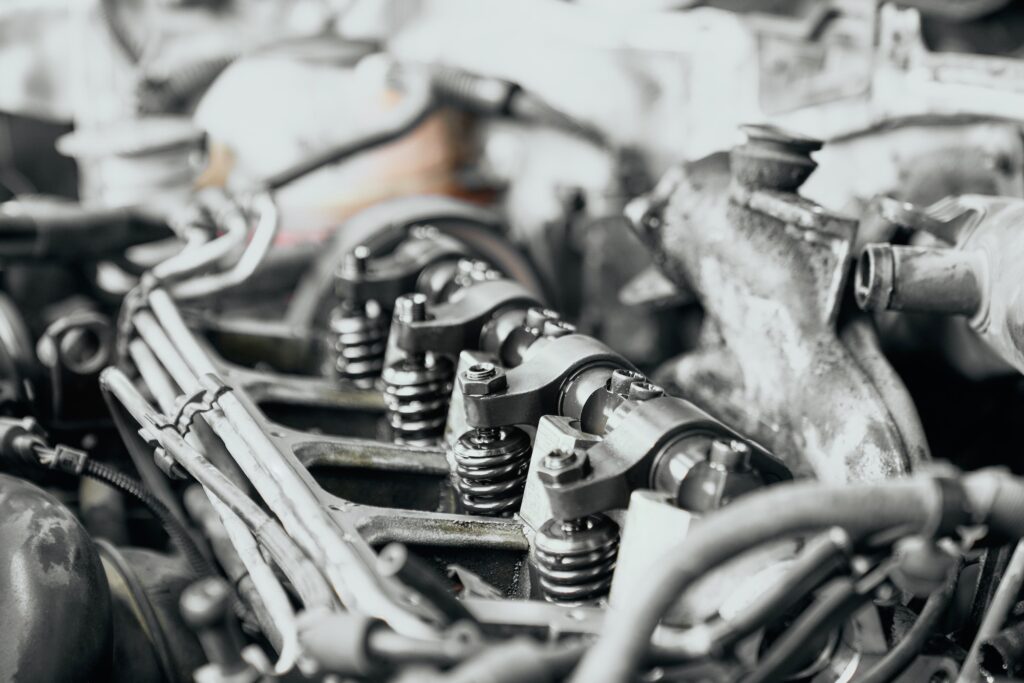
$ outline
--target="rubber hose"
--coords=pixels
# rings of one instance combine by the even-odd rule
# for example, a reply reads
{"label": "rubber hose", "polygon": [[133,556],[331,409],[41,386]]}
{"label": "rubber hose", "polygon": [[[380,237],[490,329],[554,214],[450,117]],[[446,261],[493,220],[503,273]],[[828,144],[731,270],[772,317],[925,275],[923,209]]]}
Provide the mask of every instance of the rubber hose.
{"label": "rubber hose", "polygon": [[479,655],[454,668],[440,679],[446,683],[554,683],[563,679],[566,673],[575,665],[586,646],[580,642],[571,642],[554,647],[542,646],[528,639],[517,638],[493,647],[484,649]]}
{"label": "rubber hose", "polygon": [[817,588],[847,563],[850,543],[848,536],[841,530],[834,529],[809,540],[801,552],[787,569],[785,576],[764,593],[744,611],[732,619],[723,623],[717,637],[713,637],[712,654],[722,654],[738,642],[758,629],[768,620],[792,607],[805,595]]}
{"label": "rubber hose", "polygon": [[137,500],[147,507],[161,523],[172,542],[182,553],[193,572],[199,577],[217,574],[216,570],[202,552],[189,533],[160,500],[154,496],[137,480],[101,462],[90,459],[86,461],[83,474],[112,486]]}
{"label": "rubber hose", "polygon": [[899,642],[867,671],[864,676],[855,679],[856,683],[888,683],[901,674],[921,650],[937,625],[946,613],[954,595],[960,569],[953,572],[949,581],[929,597],[914,623]]}
{"label": "rubber hose", "polygon": [[436,104],[428,94],[423,100],[415,104],[412,112],[386,129],[368,133],[360,138],[344,142],[296,163],[264,180],[263,185],[268,191],[275,191],[292,182],[326,166],[341,162],[358,154],[398,140],[417,128],[436,112]]}
{"label": "rubber hose", "polygon": [[96,546],[102,556],[121,577],[130,595],[139,619],[152,646],[166,683],[171,683],[182,680],[177,671],[177,664],[165,631],[149,596],[134,569],[115,546],[104,539],[96,539]]}
{"label": "rubber hose", "polygon": [[[932,479],[908,479],[873,483],[834,486],[808,481],[780,484],[749,495],[711,514],[694,526],[684,540],[671,546],[651,571],[650,576],[626,599],[595,645],[586,654],[570,681],[628,681],[642,661],[657,623],[674,600],[702,575],[741,553],[773,540],[837,525],[847,531],[855,542],[872,534],[899,529],[904,534],[916,533],[935,523],[944,505],[938,484]],[[1004,473],[981,471],[960,479],[974,523],[987,523],[992,531],[1015,539],[1024,535],[1024,487],[1020,479]]]}
{"label": "rubber hose", "polygon": [[793,624],[784,632],[759,661],[757,667],[742,679],[742,683],[769,683],[773,681],[787,680],[794,673],[793,668],[800,665],[800,655],[805,653],[807,647],[816,642],[816,638],[831,633],[836,627],[836,622],[844,620],[857,608],[869,601],[871,596],[857,594],[855,581],[847,576],[835,580],[823,588],[817,600],[799,615]]}

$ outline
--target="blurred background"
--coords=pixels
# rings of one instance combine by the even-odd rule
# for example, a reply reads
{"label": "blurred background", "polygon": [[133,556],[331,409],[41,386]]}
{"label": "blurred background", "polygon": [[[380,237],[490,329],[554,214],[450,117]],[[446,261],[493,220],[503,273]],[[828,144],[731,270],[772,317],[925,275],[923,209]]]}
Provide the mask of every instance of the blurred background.
{"label": "blurred background", "polygon": [[[444,194],[500,207],[514,238],[539,268],[552,303],[646,369],[698,343],[701,307],[653,268],[650,255],[620,222],[625,201],[653,185],[670,166],[731,147],[743,122],[773,123],[827,141],[803,193],[829,208],[859,217],[877,194],[927,204],[954,193],[1024,195],[1024,150],[1020,125],[1024,104],[1024,8],[1009,0],[917,0],[910,2],[776,0],[704,2],[402,0],[8,0],[0,4],[0,200],[73,201],[96,206],[142,206],[169,216],[200,186],[253,187],[321,149],[362,136],[406,115],[415,100],[401,85],[404,76],[444,68],[509,83],[530,95],[526,117],[489,109],[487,100],[434,113],[394,142],[305,176],[276,193],[282,223],[272,260],[307,268],[313,252],[357,211],[390,196]],[[914,396],[938,457],[944,449],[984,459],[995,424],[1011,425],[1022,396],[1019,380],[972,335],[962,319],[882,315],[875,316],[887,352]],[[72,294],[80,284],[64,272],[41,265],[4,270],[4,287],[22,308],[62,287]],[[116,291],[124,274],[101,263],[110,290]],[[956,430],[955,445],[942,432],[952,423],[978,427]],[[877,238],[862,224],[860,242]]]}

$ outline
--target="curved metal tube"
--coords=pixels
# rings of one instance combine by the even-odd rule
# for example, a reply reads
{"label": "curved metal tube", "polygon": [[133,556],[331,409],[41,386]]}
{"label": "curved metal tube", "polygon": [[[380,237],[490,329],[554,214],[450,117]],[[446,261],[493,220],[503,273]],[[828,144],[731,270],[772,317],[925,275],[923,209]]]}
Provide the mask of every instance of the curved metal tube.
{"label": "curved metal tube", "polygon": [[[206,269],[244,246],[248,230],[248,221],[238,206],[225,196],[223,191],[210,189],[199,193],[196,197],[200,208],[206,210],[223,229],[224,233],[215,239],[199,244],[190,241],[178,254],[154,266],[145,277],[160,282],[170,282],[182,279]],[[195,224],[195,217],[184,219],[186,226],[180,231],[187,232],[190,226]]]}
{"label": "curved metal tube", "polygon": [[[203,417],[224,441],[231,453],[266,503],[322,570],[338,596],[345,605],[386,621],[396,630],[411,636],[431,636],[435,631],[413,612],[399,605],[385,590],[363,555],[373,554],[369,547],[356,546],[354,541],[346,537],[327,514],[307,483],[288,462],[230,388],[219,395],[216,409],[204,413]],[[218,378],[217,369],[185,324],[167,291],[156,289],[149,293],[149,304],[159,326],[148,330],[151,339],[146,340],[162,363],[169,358],[168,371],[182,373],[182,386],[202,386],[199,377]],[[134,319],[146,318],[143,312]]]}
{"label": "curved metal tube", "polygon": [[215,467],[173,430],[154,427],[167,422],[167,418],[152,407],[118,368],[108,368],[101,374],[101,383],[128,411],[139,424],[149,429],[160,445],[202,485],[242,520],[266,548],[293,584],[303,601],[308,605],[327,606],[333,604],[330,590],[319,573],[283,529]]}
{"label": "curved metal tube", "polygon": [[253,275],[268,253],[278,232],[279,222],[279,213],[275,203],[269,194],[263,193],[254,198],[251,203],[259,218],[251,239],[236,263],[227,271],[200,275],[188,280],[171,284],[170,289],[175,299],[184,300],[198,298],[212,295],[228,288],[240,285]]}

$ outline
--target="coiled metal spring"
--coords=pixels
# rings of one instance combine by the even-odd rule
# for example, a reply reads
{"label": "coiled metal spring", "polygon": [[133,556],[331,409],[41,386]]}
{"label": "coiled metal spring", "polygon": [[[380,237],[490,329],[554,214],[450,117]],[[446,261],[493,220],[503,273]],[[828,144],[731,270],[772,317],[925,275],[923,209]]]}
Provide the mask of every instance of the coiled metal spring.
{"label": "coiled metal spring", "polygon": [[371,301],[361,305],[345,303],[338,307],[332,312],[329,323],[333,343],[334,371],[337,377],[350,381],[358,386],[370,387],[382,372],[387,343],[388,325],[377,302]]}
{"label": "coiled metal spring", "polygon": [[508,515],[518,510],[522,500],[530,458],[531,446],[529,437],[523,430],[516,427],[475,428],[461,436],[454,445],[452,453],[454,462],[453,477],[463,510],[472,514],[492,516]]}
{"label": "coiled metal spring", "polygon": [[452,365],[447,359],[429,354],[415,354],[385,367],[382,376],[384,387],[383,396],[387,412],[387,416],[395,442],[412,445],[431,445],[436,443],[443,434],[452,387],[453,373]]}
{"label": "coiled metal spring", "polygon": [[605,515],[598,514],[571,520],[549,520],[538,531],[535,538],[534,561],[537,570],[541,592],[547,601],[566,604],[579,604],[597,600],[608,594],[616,564],[619,542],[619,529],[617,524]]}

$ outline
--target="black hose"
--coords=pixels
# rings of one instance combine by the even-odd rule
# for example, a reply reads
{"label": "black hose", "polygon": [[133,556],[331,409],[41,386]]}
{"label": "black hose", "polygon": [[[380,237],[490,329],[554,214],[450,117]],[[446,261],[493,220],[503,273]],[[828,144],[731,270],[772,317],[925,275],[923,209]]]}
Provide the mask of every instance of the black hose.
{"label": "black hose", "polygon": [[193,572],[200,577],[218,574],[215,569],[192,538],[187,530],[162,502],[146,489],[141,482],[99,461],[87,459],[82,474],[108,484],[139,501],[149,509],[160,522],[174,545],[181,551]]}
{"label": "black hose", "polygon": [[135,606],[137,615],[152,646],[165,681],[171,683],[182,680],[178,675],[176,662],[164,628],[146,591],[133,568],[115,546],[103,539],[97,539],[95,543],[100,554],[120,576]]}
{"label": "black hose", "polygon": [[866,672],[863,677],[856,678],[856,683],[889,683],[902,673],[924,646],[927,640],[947,612],[955,592],[959,574],[958,570],[953,572],[949,581],[929,597],[915,622],[898,643]]}
{"label": "black hose", "polygon": [[[627,681],[635,673],[650,645],[651,634],[667,608],[701,576],[734,557],[775,539],[818,531],[828,526],[840,526],[857,542],[885,531],[894,538],[924,531],[934,532],[947,510],[942,487],[933,479],[915,478],[876,483],[831,485],[808,481],[781,484],[750,494],[711,514],[692,527],[685,539],[670,549],[624,602],[615,619],[607,623],[597,644],[588,651],[571,680],[577,683],[596,680]],[[1024,537],[1024,481],[1009,474],[985,470],[962,476],[959,483],[970,518],[959,522],[965,524],[987,524],[992,532],[1010,538]]]}
{"label": "black hose", "polygon": [[440,680],[446,683],[554,683],[562,680],[578,661],[587,646],[581,641],[572,641],[552,646],[545,646],[526,638],[515,638],[498,645],[486,648],[479,654],[446,673]]}
{"label": "black hose", "polygon": [[729,621],[723,621],[712,637],[713,645],[712,655],[719,655],[732,646],[761,627],[767,620],[789,609],[800,599],[814,590],[847,563],[850,550],[850,538],[840,529],[834,529],[809,540],[800,554],[793,560],[784,577],[764,593],[747,609]]}
{"label": "black hose", "polygon": [[742,679],[742,683],[767,683],[784,680],[806,661],[807,647],[821,644],[821,638],[831,633],[855,610],[871,598],[870,594],[864,595],[858,590],[854,579],[846,577],[834,580],[823,588],[820,597],[798,617],[794,623],[769,649],[752,672]]}
{"label": "black hose", "polygon": [[102,395],[107,405],[114,424],[124,443],[129,456],[141,479],[142,485],[184,526],[187,520],[168,478],[155,464],[152,450],[139,435],[137,429],[133,429],[131,420],[122,404],[105,387],[101,387]]}
{"label": "black hose", "polygon": [[340,162],[363,152],[400,139],[417,128],[435,112],[435,105],[428,95],[426,101],[418,105],[411,116],[407,116],[392,127],[366,135],[355,140],[345,142],[299,162],[265,179],[263,185],[270,191],[276,190],[306,175],[329,165]]}

